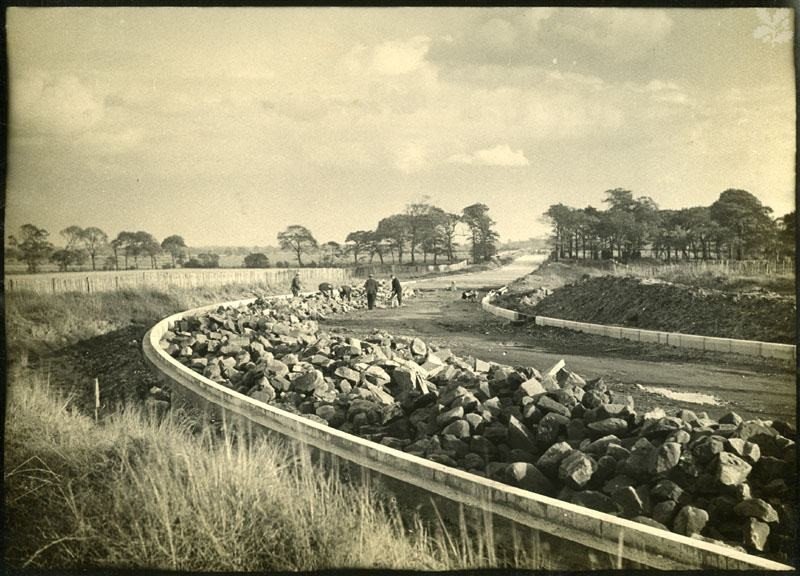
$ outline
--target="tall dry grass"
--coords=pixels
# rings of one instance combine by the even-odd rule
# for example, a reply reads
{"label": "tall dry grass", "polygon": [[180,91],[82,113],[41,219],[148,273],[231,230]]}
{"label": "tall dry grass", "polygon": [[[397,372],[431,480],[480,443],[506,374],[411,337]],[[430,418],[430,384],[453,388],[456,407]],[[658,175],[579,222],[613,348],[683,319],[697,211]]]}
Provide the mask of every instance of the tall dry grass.
{"label": "tall dry grass", "polygon": [[146,568],[198,571],[253,571],[318,570],[338,567],[431,570],[472,569],[482,567],[548,568],[553,565],[536,538],[497,542],[491,515],[461,508],[455,524],[439,516],[434,523],[425,522],[416,514],[401,513],[395,501],[372,482],[342,482],[335,469],[311,462],[308,452],[294,445],[259,436],[251,438],[226,429],[221,434],[186,417],[172,415],[162,418],[133,405],[97,423],[73,407],[70,399],[51,387],[43,373],[18,368],[10,377],[5,434],[5,565],[11,568],[79,569],[84,568]]}

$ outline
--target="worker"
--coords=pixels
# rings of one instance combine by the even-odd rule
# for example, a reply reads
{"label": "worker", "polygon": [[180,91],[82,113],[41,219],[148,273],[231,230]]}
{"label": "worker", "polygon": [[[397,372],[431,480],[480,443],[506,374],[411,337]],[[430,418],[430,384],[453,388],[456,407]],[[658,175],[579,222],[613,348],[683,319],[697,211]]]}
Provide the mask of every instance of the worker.
{"label": "worker", "polygon": [[369,274],[368,278],[365,283],[364,286],[366,293],[368,308],[370,310],[374,309],[376,299],[378,291],[378,283],[374,278],[373,274]]}
{"label": "worker", "polygon": [[299,272],[297,272],[293,278],[291,284],[291,291],[293,296],[298,297],[302,289],[302,285]]}
{"label": "worker", "polygon": [[319,284],[318,288],[321,293],[328,298],[334,298],[334,286],[328,282],[324,282]]}
{"label": "worker", "polygon": [[352,287],[349,285],[341,285],[339,291],[340,299],[350,301],[351,299]]}
{"label": "worker", "polygon": [[395,275],[391,275],[391,292],[390,301],[393,305],[394,298],[396,298],[398,307],[402,305],[402,288],[399,279]]}

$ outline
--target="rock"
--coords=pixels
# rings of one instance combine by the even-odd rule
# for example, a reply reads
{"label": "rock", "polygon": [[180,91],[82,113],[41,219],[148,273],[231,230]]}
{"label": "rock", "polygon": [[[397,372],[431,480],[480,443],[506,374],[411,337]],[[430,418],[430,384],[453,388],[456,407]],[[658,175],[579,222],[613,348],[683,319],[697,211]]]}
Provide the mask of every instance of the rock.
{"label": "rock", "polygon": [[565,481],[570,488],[579,489],[583,488],[590,480],[597,467],[596,461],[589,456],[579,451],[574,451],[562,460],[559,466],[558,473],[559,480]]}
{"label": "rock", "polygon": [[559,442],[549,447],[539,458],[535,463],[538,469],[550,478],[557,478],[559,467],[563,459],[570,455],[574,450],[567,442]]}
{"label": "rock", "polygon": [[769,525],[754,518],[746,518],[742,531],[743,539],[743,543],[747,548],[755,550],[759,552],[763,551],[770,533],[770,529]]}
{"label": "rock", "polygon": [[413,370],[407,367],[401,366],[394,370],[391,376],[391,381],[397,386],[400,391],[408,391],[412,390],[416,387],[417,375]]}
{"label": "rock", "polygon": [[361,374],[357,371],[350,368],[346,366],[341,366],[333,373],[341,379],[344,379],[353,384],[357,384],[361,378]]}
{"label": "rock", "polygon": [[549,412],[539,422],[537,428],[537,441],[544,447],[550,445],[557,440],[559,435],[563,433],[569,423],[570,419],[562,415],[553,412]]}
{"label": "rock", "polygon": [[679,510],[675,517],[672,526],[674,531],[680,534],[688,536],[701,533],[705,527],[709,517],[708,513],[703,509],[692,506],[685,506]]}
{"label": "rock", "polygon": [[324,376],[319,370],[311,370],[310,371],[303,373],[292,381],[292,389],[304,393],[309,393],[313,392],[319,388],[324,387]]}
{"label": "rock", "polygon": [[684,490],[677,484],[671,480],[667,479],[659,479],[651,489],[651,495],[654,499],[663,500],[672,500],[676,502],[682,502],[684,499]]}
{"label": "rock", "polygon": [[769,523],[773,523],[778,521],[778,515],[774,508],[768,503],[760,498],[745,499],[734,507],[734,512],[741,517],[754,518],[762,522]]}
{"label": "rock", "polygon": [[479,434],[483,429],[485,422],[484,418],[480,415],[476,413],[469,413],[464,416],[464,419],[469,423],[471,432]]}
{"label": "rock", "polygon": [[422,340],[418,338],[414,338],[412,342],[410,348],[413,355],[424,357],[427,353],[427,346]]}
{"label": "rock", "polygon": [[657,476],[664,475],[673,469],[679,462],[682,450],[681,444],[673,442],[664,442],[663,444],[651,452],[650,458],[648,464],[648,472]]}
{"label": "rock", "polygon": [[462,419],[463,420],[457,420],[451,423],[442,430],[442,434],[451,434],[458,438],[470,438],[470,426],[467,421]]}
{"label": "rock", "polygon": [[714,471],[714,479],[725,486],[735,486],[744,482],[747,478],[752,468],[749,464],[742,459],[728,452],[722,452],[719,456]]}
{"label": "rock", "polygon": [[627,431],[628,425],[627,421],[620,418],[607,418],[602,420],[588,424],[587,428],[590,430],[590,433],[596,436],[615,435],[619,436],[623,434]]}
{"label": "rock", "polygon": [[372,395],[375,400],[383,404],[389,405],[394,403],[394,399],[391,395],[384,391],[379,387],[368,382],[366,382],[366,387]]}
{"label": "rock", "polygon": [[541,409],[545,412],[554,412],[566,417],[570,417],[571,413],[569,408],[547,396],[540,396],[536,403],[537,407]]}
{"label": "rock", "polygon": [[523,462],[516,462],[508,465],[505,472],[507,477],[512,484],[521,488],[534,492],[546,495],[551,495],[555,492],[555,488],[548,478],[531,463]]}
{"label": "rock", "polygon": [[616,491],[611,494],[611,498],[620,507],[622,516],[628,518],[640,515],[646,512],[647,507],[643,493],[632,486],[627,486]]}
{"label": "rock", "polygon": [[666,526],[671,525],[677,511],[679,504],[673,500],[665,500],[654,505],[651,514],[654,520]]}
{"label": "rock", "polygon": [[375,365],[371,365],[365,371],[362,376],[362,379],[379,386],[387,384],[391,381],[391,378],[385,370],[379,366]]}
{"label": "rock", "polygon": [[610,498],[603,493],[591,490],[576,492],[570,498],[571,503],[609,514],[614,515],[618,515],[620,510],[617,504]]}
{"label": "rock", "polygon": [[451,423],[461,419],[464,417],[464,409],[460,406],[456,407],[443,412],[436,417],[436,422],[439,427],[443,428],[447,426]]}
{"label": "rock", "polygon": [[634,516],[631,520],[651,527],[660,529],[665,530],[669,530],[666,525],[653,519],[646,516]]}
{"label": "rock", "polygon": [[530,378],[519,385],[518,392],[521,396],[537,397],[546,393],[546,391],[539,380],[535,378]]}
{"label": "rock", "polygon": [[590,442],[583,450],[585,453],[597,456],[605,454],[610,444],[618,444],[620,441],[618,437],[614,435],[607,435]]}
{"label": "rock", "polygon": [[702,464],[708,463],[717,455],[724,451],[725,443],[725,439],[721,437],[712,435],[703,437],[692,447],[692,452],[695,456],[697,461]]}
{"label": "rock", "polygon": [[528,428],[516,418],[512,416],[509,418],[508,429],[508,442],[510,447],[520,449],[529,452],[535,451],[534,437]]}

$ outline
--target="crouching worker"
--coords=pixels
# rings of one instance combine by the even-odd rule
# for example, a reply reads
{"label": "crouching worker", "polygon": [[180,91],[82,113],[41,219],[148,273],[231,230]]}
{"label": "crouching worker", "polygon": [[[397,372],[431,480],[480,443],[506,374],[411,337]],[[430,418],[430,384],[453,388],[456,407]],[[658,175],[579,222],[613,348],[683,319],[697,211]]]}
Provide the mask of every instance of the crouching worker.
{"label": "crouching worker", "polygon": [[342,285],[339,290],[340,299],[350,301],[351,299],[352,287],[348,285]]}
{"label": "crouching worker", "polygon": [[474,290],[469,290],[462,292],[462,299],[465,300],[475,302],[477,299],[477,292]]}
{"label": "crouching worker", "polygon": [[319,284],[318,288],[321,293],[327,298],[334,298],[334,286],[328,282],[324,282]]}

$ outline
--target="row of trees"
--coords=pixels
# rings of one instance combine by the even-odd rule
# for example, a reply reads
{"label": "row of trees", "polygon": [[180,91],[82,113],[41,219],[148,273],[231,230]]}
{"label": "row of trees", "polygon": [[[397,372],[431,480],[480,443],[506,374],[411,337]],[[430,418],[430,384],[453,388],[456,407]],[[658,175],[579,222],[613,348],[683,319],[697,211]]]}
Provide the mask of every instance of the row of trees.
{"label": "row of trees", "polygon": [[617,258],[624,260],[639,259],[648,249],[651,256],[668,262],[681,259],[745,259],[775,258],[794,255],[795,243],[795,211],[775,220],[771,217],[772,209],[763,205],[752,193],[737,189],[726,189],[713,204],[673,210],[661,210],[652,199],[645,196],[634,198],[631,191],[619,188],[605,191],[607,210],[599,210],[591,206],[578,209],[559,204],[551,205],[543,216],[552,226],[553,251],[556,258]]}
{"label": "row of trees", "polygon": [[63,248],[56,248],[49,239],[49,232],[32,224],[21,225],[18,236],[11,235],[8,242],[11,254],[26,263],[29,272],[37,272],[42,264],[48,261],[56,263],[61,271],[67,271],[70,267],[80,266],[90,260],[93,271],[97,269],[99,255],[110,250],[111,254],[106,263],[106,268],[119,269],[120,257],[124,262],[124,268],[128,269],[133,259],[133,267],[138,267],[139,257],[148,257],[152,268],[157,267],[157,257],[164,252],[171,256],[173,266],[184,263],[187,251],[187,247],[182,237],[177,235],[168,236],[160,244],[151,233],[143,231],[123,231],[110,241],[108,235],[102,230],[96,227],[83,228],[76,226],[70,226],[60,231],[65,244]]}
{"label": "row of trees", "polygon": [[344,245],[331,241],[320,246],[309,229],[300,225],[292,225],[278,234],[277,238],[282,249],[293,251],[301,267],[303,255],[315,250],[321,251],[323,263],[348,254],[352,255],[354,263],[358,264],[361,255],[367,254],[371,263],[377,255],[381,264],[385,263],[385,258],[388,254],[394,264],[396,254],[398,263],[402,264],[404,255],[409,255],[411,265],[415,264],[417,255],[422,254],[423,262],[427,263],[429,255],[433,257],[433,263],[437,265],[439,257],[446,257],[448,262],[453,262],[455,254],[458,225],[465,225],[469,231],[473,262],[488,261],[496,252],[496,245],[499,237],[494,228],[495,223],[488,214],[489,208],[484,204],[478,203],[465,207],[460,214],[451,213],[426,202],[410,203],[403,213],[395,214],[381,219],[374,230],[359,230],[348,233]]}

